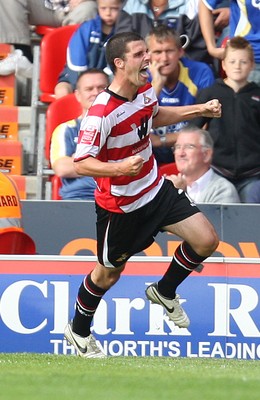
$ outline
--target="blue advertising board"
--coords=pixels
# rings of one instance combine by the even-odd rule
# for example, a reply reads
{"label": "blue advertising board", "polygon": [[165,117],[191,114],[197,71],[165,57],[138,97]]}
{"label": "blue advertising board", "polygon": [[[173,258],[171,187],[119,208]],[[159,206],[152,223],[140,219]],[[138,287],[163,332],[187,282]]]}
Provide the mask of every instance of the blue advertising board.
{"label": "blue advertising board", "polygon": [[[102,299],[93,321],[93,332],[107,355],[114,356],[158,356],[181,357],[205,357],[255,359],[260,359],[260,309],[259,304],[260,282],[260,259],[248,259],[208,258],[201,273],[192,273],[179,288],[182,303],[192,322],[188,329],[178,328],[166,316],[161,306],[150,303],[145,297],[144,291],[147,285],[159,279],[167,268],[170,257],[132,257],[118,282]],[[0,329],[1,335],[0,352],[25,352],[67,354],[74,354],[74,350],[63,337],[64,327],[74,313],[74,304],[78,289],[83,277],[94,267],[95,257],[89,256],[66,257],[58,256],[0,256]]]}

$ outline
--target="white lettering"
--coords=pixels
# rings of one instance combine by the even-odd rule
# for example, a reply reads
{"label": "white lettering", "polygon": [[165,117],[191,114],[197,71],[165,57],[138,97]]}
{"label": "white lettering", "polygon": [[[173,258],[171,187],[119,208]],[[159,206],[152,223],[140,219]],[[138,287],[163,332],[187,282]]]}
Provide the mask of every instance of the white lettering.
{"label": "white lettering", "polygon": [[[47,322],[47,317],[38,325],[33,328],[26,328],[23,324],[20,318],[20,312],[19,308],[20,304],[20,297],[22,296],[22,292],[27,288],[31,286],[37,288],[43,296],[43,297],[47,298],[47,281],[45,281],[41,284],[34,281],[28,280],[22,280],[24,281],[19,281],[12,284],[3,292],[1,300],[1,316],[2,320],[9,329],[17,333],[24,334],[30,334],[38,332],[46,326]],[[34,296],[33,304],[35,305],[36,312],[35,310],[36,315],[34,319],[37,320],[39,311],[38,302]]]}
{"label": "white lettering", "polygon": [[130,335],[128,334],[134,335],[134,332],[132,331],[130,327],[131,315],[131,309],[140,310],[142,310],[145,306],[145,302],[143,299],[139,298],[135,298],[134,300],[130,301],[130,299],[126,298],[113,298],[114,303],[115,301],[116,306],[115,323],[116,321],[115,329],[112,334],[119,334]]}
{"label": "white lettering", "polygon": [[69,317],[68,312],[69,314],[69,283],[60,281],[60,282],[56,281],[52,281],[50,282],[54,287],[54,327],[52,331],[50,331],[50,333],[57,334],[63,331],[68,321]]}
{"label": "white lettering", "polygon": [[[217,284],[208,284],[213,287],[215,291],[215,310],[214,331],[208,335],[211,336],[237,336],[236,334],[231,332],[230,323],[232,316],[233,318],[244,337],[260,337],[260,333],[250,314],[258,305],[258,294],[252,287],[245,285],[223,284],[215,283]],[[239,306],[235,308],[231,308],[231,295],[239,294],[241,298]]]}

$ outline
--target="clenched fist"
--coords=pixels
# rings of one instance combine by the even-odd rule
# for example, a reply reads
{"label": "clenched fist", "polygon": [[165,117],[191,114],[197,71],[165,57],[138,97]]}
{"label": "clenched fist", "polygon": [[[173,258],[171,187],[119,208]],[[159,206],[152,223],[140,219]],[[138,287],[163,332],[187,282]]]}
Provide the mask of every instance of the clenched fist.
{"label": "clenched fist", "polygon": [[120,170],[121,170],[123,175],[130,176],[136,176],[141,170],[143,166],[144,160],[140,155],[136,155],[128,158],[121,163]]}
{"label": "clenched fist", "polygon": [[220,118],[221,116],[221,105],[217,99],[213,99],[203,104],[202,105],[201,115],[204,117],[211,117]]}

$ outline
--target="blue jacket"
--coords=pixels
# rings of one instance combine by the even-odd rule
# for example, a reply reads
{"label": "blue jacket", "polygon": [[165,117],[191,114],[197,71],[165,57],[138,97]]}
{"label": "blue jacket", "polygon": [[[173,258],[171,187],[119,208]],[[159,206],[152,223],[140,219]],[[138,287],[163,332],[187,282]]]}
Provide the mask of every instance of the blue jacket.
{"label": "blue jacket", "polygon": [[77,78],[80,73],[88,69],[93,68],[105,69],[107,66],[105,54],[105,47],[107,40],[113,35],[114,31],[113,29],[110,35],[104,35],[102,32],[102,20],[98,14],[97,17],[81,24],[71,37],[67,50],[67,61],[65,66],[58,79],[59,82],[69,82],[73,87],[75,89]]}

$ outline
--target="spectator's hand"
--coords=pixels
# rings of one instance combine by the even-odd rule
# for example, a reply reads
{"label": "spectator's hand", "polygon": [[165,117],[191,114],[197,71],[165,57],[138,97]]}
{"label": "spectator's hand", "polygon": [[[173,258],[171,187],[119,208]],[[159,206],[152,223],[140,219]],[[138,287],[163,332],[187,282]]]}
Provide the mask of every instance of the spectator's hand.
{"label": "spectator's hand", "polygon": [[161,75],[160,70],[160,69],[163,65],[164,64],[160,63],[154,61],[149,65],[149,69],[151,73],[152,77],[152,85],[157,95],[160,93],[162,89],[166,82],[166,76]]}
{"label": "spectator's hand", "polygon": [[186,191],[187,184],[185,176],[180,173],[177,174],[179,175],[164,175],[166,179],[170,180],[174,185],[177,189],[183,189],[181,190]]}
{"label": "spectator's hand", "polygon": [[229,25],[230,9],[229,7],[224,7],[226,8],[221,8],[214,10],[212,10],[212,13],[215,19],[214,22],[214,27],[218,29],[218,30],[222,30],[224,28]]}
{"label": "spectator's hand", "polygon": [[217,99],[213,99],[203,104],[201,104],[202,108],[201,112],[201,116],[206,117],[208,117],[213,118],[211,117],[220,118],[221,116],[221,105]]}
{"label": "spectator's hand", "polygon": [[214,58],[221,60],[224,58],[224,48],[214,47],[209,47],[208,45],[208,53]]}
{"label": "spectator's hand", "polygon": [[140,155],[135,155],[137,156],[132,156],[128,158],[121,163],[120,168],[122,175],[130,176],[134,176],[138,175],[141,170],[143,166],[144,160]]}

